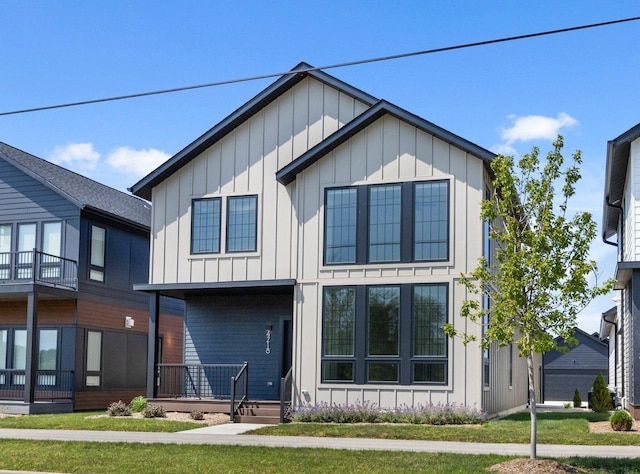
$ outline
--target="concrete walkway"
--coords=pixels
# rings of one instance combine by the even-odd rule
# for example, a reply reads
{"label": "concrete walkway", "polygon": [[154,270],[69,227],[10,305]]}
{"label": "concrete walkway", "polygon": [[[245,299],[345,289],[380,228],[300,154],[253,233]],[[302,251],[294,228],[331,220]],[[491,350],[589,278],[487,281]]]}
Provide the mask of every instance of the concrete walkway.
{"label": "concrete walkway", "polygon": [[[49,440],[62,441],[180,444],[228,445],[303,448],[318,448],[356,450],[382,450],[424,452],[439,452],[469,454],[488,454],[529,456],[529,444],[509,444],[398,440],[280,436],[235,435],[238,431],[242,431],[249,426],[241,424],[231,424],[218,427],[209,427],[176,433],[59,430],[0,429],[0,438],[5,439]],[[551,445],[538,444],[538,455],[545,457],[597,457],[640,458],[640,446],[597,446]],[[252,425],[252,429],[263,425]]]}

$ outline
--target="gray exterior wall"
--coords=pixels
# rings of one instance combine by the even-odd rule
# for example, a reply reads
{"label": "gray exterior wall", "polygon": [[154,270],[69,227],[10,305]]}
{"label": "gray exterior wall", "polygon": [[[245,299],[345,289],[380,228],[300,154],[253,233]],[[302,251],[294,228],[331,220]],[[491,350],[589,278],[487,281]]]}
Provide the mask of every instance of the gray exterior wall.
{"label": "gray exterior wall", "polygon": [[[249,366],[249,398],[255,400],[279,399],[279,385],[283,370],[283,333],[282,320],[291,319],[293,304],[292,295],[261,295],[244,296],[208,296],[189,298],[187,302],[185,329],[185,345],[184,364],[241,364],[246,361]],[[266,354],[266,327],[271,326],[270,354]]]}
{"label": "gray exterior wall", "polygon": [[574,336],[580,343],[576,346],[568,346],[568,352],[551,351],[544,356],[544,399],[551,401],[568,401],[573,399],[574,391],[578,389],[583,400],[587,401],[587,394],[590,390],[598,374],[601,373],[607,381],[609,366],[607,345],[587,334],[577,331]]}

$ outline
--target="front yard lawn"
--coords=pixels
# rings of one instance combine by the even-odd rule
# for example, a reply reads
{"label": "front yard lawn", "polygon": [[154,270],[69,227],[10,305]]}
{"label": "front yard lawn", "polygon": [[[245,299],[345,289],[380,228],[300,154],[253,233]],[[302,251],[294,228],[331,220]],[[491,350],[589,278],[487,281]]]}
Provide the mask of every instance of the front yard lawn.
{"label": "front yard lawn", "polygon": [[[239,473],[255,472],[264,473],[298,473],[303,472],[326,473],[346,472],[353,473],[423,472],[436,473],[476,473],[496,464],[513,458],[503,456],[374,451],[354,451],[323,449],[289,448],[274,448],[242,446],[166,445],[140,444],[0,440],[0,469],[86,473],[208,473],[212,472]],[[628,472],[640,472],[640,460],[630,460],[584,458],[563,460],[575,466],[591,469],[595,472],[621,473]]]}
{"label": "front yard lawn", "polygon": [[[294,423],[262,428],[250,433],[264,435],[335,437],[393,439],[405,439],[497,443],[530,443],[530,422],[528,413],[519,413],[499,420],[486,422],[482,425],[444,426],[380,424],[348,424]],[[601,414],[590,412],[560,412],[538,413],[538,442],[542,444],[597,445],[640,445],[640,435],[628,433],[589,433],[589,422],[603,421],[608,420],[610,414]]]}
{"label": "front yard lawn", "polygon": [[84,430],[109,431],[163,432],[175,432],[199,428],[204,425],[188,422],[171,421],[164,419],[136,419],[128,417],[112,417],[99,415],[106,415],[106,411],[95,411],[91,412],[78,412],[62,414],[49,414],[0,417],[0,428],[39,429]]}

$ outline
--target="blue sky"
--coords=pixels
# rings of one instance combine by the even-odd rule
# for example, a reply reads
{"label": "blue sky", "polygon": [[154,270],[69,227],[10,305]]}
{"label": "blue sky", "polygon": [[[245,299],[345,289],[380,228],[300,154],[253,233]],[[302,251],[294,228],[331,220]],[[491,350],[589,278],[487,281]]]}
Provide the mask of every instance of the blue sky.
{"label": "blue sky", "polygon": [[[302,61],[318,66],[639,16],[640,4],[636,1],[543,0],[533,1],[317,1],[233,1],[207,2],[125,1],[93,2],[73,1],[43,2],[9,0],[2,3],[3,37],[1,43],[0,112],[191,85],[285,71]],[[546,154],[556,133],[564,134],[566,155],[581,149],[584,161],[579,193],[573,207],[590,211],[601,225],[606,142],[640,122],[640,50],[640,21],[564,34],[332,70],[327,72],[377,97],[385,99],[486,148],[521,155],[536,145]],[[205,89],[94,105],[0,117],[0,140],[124,191],[167,157],[176,153],[274,80],[270,79]],[[600,314],[613,305],[611,295],[597,300],[580,315],[580,327],[588,332],[598,331]],[[615,265],[615,249],[597,240],[591,249],[605,278],[612,275]]]}

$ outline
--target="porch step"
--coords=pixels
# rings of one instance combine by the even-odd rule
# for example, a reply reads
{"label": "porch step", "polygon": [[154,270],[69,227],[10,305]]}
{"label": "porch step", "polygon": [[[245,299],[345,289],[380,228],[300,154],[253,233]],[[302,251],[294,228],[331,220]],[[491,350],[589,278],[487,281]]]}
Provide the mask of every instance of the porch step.
{"label": "porch step", "polygon": [[279,424],[280,412],[280,403],[277,401],[247,401],[238,410],[237,414],[234,418],[234,422],[243,423],[274,424]]}

